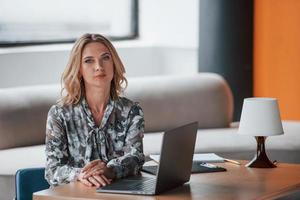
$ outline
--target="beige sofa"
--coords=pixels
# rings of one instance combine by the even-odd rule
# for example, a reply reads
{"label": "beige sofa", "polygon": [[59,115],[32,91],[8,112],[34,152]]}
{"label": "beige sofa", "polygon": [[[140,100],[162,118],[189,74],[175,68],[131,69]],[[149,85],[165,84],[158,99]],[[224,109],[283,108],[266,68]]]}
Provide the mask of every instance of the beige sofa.
{"label": "beige sofa", "polygon": [[[145,114],[146,127],[144,141],[144,151],[146,155],[160,152],[162,131],[166,130],[191,121],[198,121],[199,125],[195,152],[214,152],[225,157],[237,159],[251,159],[255,152],[256,144],[254,138],[247,136],[241,136],[237,134],[237,123],[232,123],[233,99],[231,91],[224,79],[217,74],[209,73],[202,73],[193,75],[129,78],[129,85],[124,95],[139,102],[143,109]],[[44,151],[45,125],[47,113],[50,107],[58,99],[60,90],[59,85],[36,86],[0,89],[0,163],[0,200],[10,199],[14,198],[14,175],[18,168],[43,167],[45,162]],[[278,161],[300,163],[300,122],[283,122],[285,134],[268,138],[266,145],[270,158]]]}

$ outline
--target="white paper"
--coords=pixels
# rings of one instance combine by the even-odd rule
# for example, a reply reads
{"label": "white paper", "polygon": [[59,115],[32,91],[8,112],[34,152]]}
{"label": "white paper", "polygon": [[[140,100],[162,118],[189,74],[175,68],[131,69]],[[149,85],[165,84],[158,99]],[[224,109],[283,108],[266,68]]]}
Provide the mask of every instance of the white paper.
{"label": "white paper", "polygon": [[[214,153],[203,153],[199,154],[194,154],[193,159],[193,161],[198,161],[210,163],[219,162],[224,162],[224,158],[223,158],[219,156]],[[160,156],[161,155],[150,155],[150,158],[154,160],[155,162],[159,162]]]}

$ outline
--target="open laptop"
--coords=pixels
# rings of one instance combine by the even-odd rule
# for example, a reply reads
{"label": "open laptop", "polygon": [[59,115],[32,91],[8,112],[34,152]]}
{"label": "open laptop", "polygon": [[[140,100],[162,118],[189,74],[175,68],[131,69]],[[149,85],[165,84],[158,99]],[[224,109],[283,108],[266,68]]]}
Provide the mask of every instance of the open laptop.
{"label": "open laptop", "polygon": [[174,188],[180,186],[189,181],[192,165],[195,143],[197,132],[198,122],[194,122],[189,124],[167,131],[163,134],[163,138],[161,152],[160,160],[156,177],[150,177],[136,176],[118,180],[111,184],[97,189],[96,192],[111,193],[141,194],[148,195],[155,195]]}

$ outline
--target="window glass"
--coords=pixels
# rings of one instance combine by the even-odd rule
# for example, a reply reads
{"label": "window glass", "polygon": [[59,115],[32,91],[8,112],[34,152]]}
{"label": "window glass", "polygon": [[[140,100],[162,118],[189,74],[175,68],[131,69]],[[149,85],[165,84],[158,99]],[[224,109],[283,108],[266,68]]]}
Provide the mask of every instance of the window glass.
{"label": "window glass", "polygon": [[25,0],[0,0],[0,45],[18,44],[27,43],[44,43],[72,41],[84,33],[100,33],[108,37],[121,39],[136,36],[135,21],[137,1],[131,0]]}

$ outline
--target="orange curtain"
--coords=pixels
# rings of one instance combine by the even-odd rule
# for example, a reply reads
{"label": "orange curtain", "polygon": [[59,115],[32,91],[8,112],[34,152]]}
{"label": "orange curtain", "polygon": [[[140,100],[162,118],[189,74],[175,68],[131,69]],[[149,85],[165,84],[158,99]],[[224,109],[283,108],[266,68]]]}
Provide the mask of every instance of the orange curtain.
{"label": "orange curtain", "polygon": [[278,99],[282,119],[289,120],[300,120],[300,0],[255,0],[254,13],[254,96],[261,97],[274,97]]}

